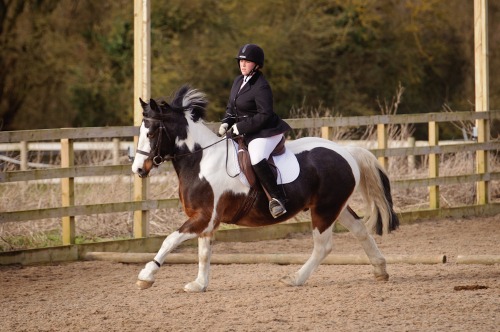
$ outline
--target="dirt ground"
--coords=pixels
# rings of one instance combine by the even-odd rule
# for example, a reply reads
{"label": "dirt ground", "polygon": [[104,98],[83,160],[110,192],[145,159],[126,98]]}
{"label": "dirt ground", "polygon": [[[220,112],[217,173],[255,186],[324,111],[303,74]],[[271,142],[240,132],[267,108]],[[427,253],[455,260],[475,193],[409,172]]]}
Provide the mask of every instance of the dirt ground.
{"label": "dirt ground", "polygon": [[[321,265],[303,287],[288,287],[278,282],[281,277],[297,270],[298,265],[212,265],[210,285],[206,293],[194,294],[182,292],[184,284],[195,279],[198,265],[164,265],[157,275],[157,281],[151,289],[140,291],[134,285],[138,273],[143,265],[102,262],[79,262],[57,265],[21,267],[16,266],[0,267],[0,331],[332,331],[500,331],[500,265],[456,265],[456,255],[489,254],[500,255],[500,215],[492,217],[424,221],[404,226],[389,236],[375,239],[384,254],[446,254],[449,261],[444,264],[424,265],[388,264],[389,282],[378,282],[373,278],[372,267],[367,265],[349,266]],[[294,236],[288,239],[253,243],[216,243],[212,253],[310,253],[312,245],[310,234]],[[334,253],[362,253],[360,246],[349,233],[334,234]],[[455,286],[475,286],[486,286],[475,290],[455,290]],[[192,248],[183,248],[175,252],[196,250]]]}

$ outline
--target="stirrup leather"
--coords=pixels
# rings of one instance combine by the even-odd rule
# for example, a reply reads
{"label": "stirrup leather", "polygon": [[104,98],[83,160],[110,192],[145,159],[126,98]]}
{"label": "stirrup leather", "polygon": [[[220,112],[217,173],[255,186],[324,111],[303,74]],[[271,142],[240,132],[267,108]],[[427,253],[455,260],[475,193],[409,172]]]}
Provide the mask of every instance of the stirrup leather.
{"label": "stirrup leather", "polygon": [[274,218],[277,218],[287,212],[284,206],[278,199],[274,198],[272,198],[269,202],[269,210],[271,214]]}

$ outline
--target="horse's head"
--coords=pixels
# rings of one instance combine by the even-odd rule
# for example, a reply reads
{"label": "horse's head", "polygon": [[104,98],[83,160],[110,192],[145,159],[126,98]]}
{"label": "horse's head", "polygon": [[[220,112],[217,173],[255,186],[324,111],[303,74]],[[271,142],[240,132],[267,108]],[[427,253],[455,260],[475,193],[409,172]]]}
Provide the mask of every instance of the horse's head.
{"label": "horse's head", "polygon": [[140,129],[138,144],[134,161],[132,167],[132,171],[142,177],[146,177],[152,169],[158,166],[164,161],[175,158],[176,154],[181,146],[184,144],[189,134],[189,122],[197,122],[204,117],[207,101],[204,94],[187,86],[184,86],[177,91],[170,103],[168,103],[162,99],[152,99],[147,103],[140,99],[140,102],[143,109],[143,120]]}

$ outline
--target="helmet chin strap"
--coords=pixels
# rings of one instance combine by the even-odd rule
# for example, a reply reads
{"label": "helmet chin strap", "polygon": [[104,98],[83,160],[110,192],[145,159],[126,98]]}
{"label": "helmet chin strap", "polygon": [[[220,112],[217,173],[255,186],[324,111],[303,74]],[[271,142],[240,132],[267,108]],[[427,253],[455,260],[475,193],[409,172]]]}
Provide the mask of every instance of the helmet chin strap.
{"label": "helmet chin strap", "polygon": [[256,64],[252,70],[250,71],[248,75],[246,75],[247,78],[251,76],[259,69],[259,65]]}

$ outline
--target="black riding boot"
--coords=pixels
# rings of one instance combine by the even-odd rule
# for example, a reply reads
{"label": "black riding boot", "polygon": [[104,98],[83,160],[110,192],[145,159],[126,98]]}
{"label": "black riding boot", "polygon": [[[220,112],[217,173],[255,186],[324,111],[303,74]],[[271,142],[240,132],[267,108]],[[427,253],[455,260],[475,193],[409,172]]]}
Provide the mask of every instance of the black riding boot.
{"label": "black riding boot", "polygon": [[268,164],[267,160],[263,159],[263,160],[252,166],[260,182],[264,189],[268,192],[272,199],[269,202],[269,209],[272,216],[276,218],[287,212],[284,206],[284,200],[283,193],[280,189],[276,182],[276,179],[270,165]]}

